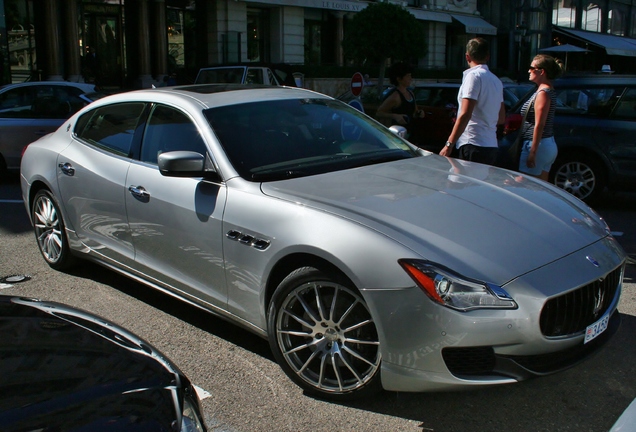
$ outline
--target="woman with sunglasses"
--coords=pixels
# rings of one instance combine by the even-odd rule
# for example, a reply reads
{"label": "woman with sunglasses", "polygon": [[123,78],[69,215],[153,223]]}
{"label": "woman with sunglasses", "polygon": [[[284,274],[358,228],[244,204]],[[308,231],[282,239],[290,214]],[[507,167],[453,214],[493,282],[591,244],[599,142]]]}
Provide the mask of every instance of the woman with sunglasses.
{"label": "woman with sunglasses", "polygon": [[557,156],[557,146],[553,137],[554,119],[556,104],[556,93],[553,86],[553,80],[559,77],[563,71],[562,62],[548,55],[540,54],[535,56],[529,68],[529,80],[537,85],[537,89],[533,96],[522,106],[521,113],[526,118],[522,132],[523,144],[520,159],[519,170],[523,172],[548,181],[549,171]]}

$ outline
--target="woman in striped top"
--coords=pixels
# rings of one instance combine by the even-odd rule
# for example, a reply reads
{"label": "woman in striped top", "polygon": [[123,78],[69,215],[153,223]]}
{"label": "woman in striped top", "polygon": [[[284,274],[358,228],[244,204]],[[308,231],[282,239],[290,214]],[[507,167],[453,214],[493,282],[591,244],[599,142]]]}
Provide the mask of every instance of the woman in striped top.
{"label": "woman in striped top", "polygon": [[553,85],[553,80],[559,77],[563,71],[561,61],[548,55],[540,54],[535,56],[529,68],[529,80],[539,86],[533,96],[523,105],[521,113],[526,119],[522,132],[523,143],[519,167],[520,171],[529,174],[547,181],[550,169],[557,156],[557,148],[553,135],[553,131],[556,102],[556,95]]}

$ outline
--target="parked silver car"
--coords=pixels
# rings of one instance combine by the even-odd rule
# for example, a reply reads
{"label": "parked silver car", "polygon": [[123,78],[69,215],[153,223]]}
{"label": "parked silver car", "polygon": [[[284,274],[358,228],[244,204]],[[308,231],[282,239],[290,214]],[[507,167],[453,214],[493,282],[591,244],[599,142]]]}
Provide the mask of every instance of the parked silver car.
{"label": "parked silver car", "polygon": [[26,146],[39,137],[55,131],[68,117],[97,98],[93,95],[99,95],[94,84],[63,82],[52,82],[29,82],[0,86],[0,175],[7,171],[19,172],[21,154]]}
{"label": "parked silver car", "polygon": [[597,350],[616,331],[625,255],[604,221],[582,202],[552,185],[497,168],[446,158],[419,149],[355,109],[327,96],[298,88],[203,85],[135,91],[100,99],[73,116],[56,132],[30,145],[24,154],[21,173],[22,196],[33,223],[38,246],[51,268],[65,269],[78,258],[90,259],[219,315],[269,339],[276,360],[291,379],[311,394],[336,399],[359,397],[383,388],[398,391],[428,391],[507,383],[568,368]]}

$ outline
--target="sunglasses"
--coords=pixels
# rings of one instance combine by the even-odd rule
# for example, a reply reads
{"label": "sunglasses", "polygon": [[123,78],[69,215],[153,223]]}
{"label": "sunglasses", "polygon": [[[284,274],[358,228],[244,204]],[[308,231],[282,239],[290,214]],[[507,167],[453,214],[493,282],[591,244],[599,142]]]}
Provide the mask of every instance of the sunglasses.
{"label": "sunglasses", "polygon": [[535,66],[529,66],[529,70],[532,71],[541,70],[544,68],[533,67]]}

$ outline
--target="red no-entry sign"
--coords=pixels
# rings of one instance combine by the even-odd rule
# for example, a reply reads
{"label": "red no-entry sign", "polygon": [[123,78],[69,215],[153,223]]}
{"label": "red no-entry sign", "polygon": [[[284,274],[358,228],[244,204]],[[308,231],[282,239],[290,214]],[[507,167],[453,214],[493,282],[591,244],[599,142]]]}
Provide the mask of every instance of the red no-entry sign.
{"label": "red no-entry sign", "polygon": [[359,96],[361,94],[363,86],[364,86],[364,79],[362,74],[358,72],[356,72],[353,76],[351,80],[350,89],[351,93],[355,96]]}

